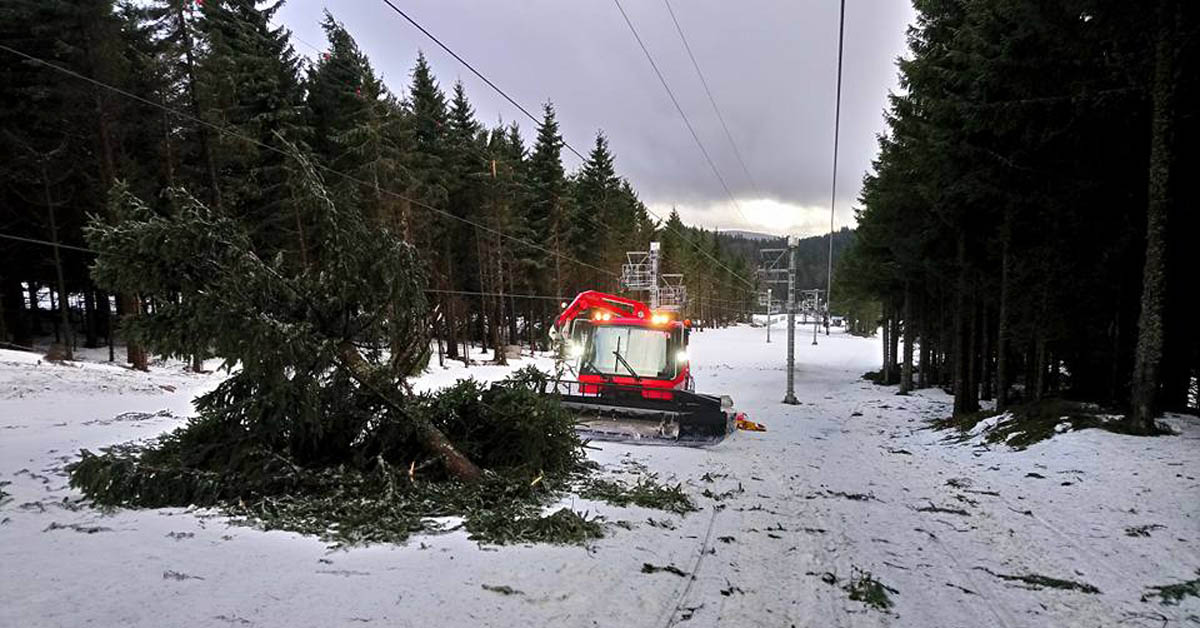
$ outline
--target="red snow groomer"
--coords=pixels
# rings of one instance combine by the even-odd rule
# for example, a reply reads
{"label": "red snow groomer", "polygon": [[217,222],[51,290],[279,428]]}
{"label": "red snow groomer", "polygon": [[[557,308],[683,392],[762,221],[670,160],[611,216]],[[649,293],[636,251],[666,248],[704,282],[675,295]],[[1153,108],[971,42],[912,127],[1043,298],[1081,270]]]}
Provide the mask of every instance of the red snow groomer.
{"label": "red snow groomer", "polygon": [[733,410],[730,397],[695,393],[688,354],[690,323],[667,311],[656,312],[640,301],[595,291],[582,292],[559,314],[551,334],[561,344],[560,354],[575,380],[558,380],[556,384],[562,403],[579,416],[578,430],[593,439],[697,445],[718,443],[735,430],[743,416]]}

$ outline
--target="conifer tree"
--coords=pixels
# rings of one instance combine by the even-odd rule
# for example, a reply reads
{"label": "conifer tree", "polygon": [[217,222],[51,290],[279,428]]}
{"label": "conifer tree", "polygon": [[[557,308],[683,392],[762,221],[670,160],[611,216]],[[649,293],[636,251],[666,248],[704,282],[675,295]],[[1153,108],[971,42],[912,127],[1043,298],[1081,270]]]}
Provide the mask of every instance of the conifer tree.
{"label": "conifer tree", "polygon": [[[614,158],[609,149],[607,139],[602,132],[597,132],[595,143],[572,186],[574,198],[571,207],[571,214],[564,230],[567,246],[580,260],[602,268],[619,266],[622,260],[614,258],[612,254],[624,240],[622,223],[617,223],[619,200],[619,182],[614,167]],[[599,287],[605,285],[605,278],[592,269],[581,267],[572,269],[572,275],[576,276],[575,288],[579,290]]]}
{"label": "conifer tree", "polygon": [[312,144],[316,158],[330,168],[350,176],[330,182],[340,203],[351,203],[373,224],[389,228],[394,232],[407,234],[407,215],[400,199],[412,184],[406,161],[406,150],[411,141],[411,125],[400,103],[394,98],[376,75],[369,61],[343,26],[326,11],[322,26],[331,45],[310,70],[307,83],[306,116],[312,131]]}
{"label": "conifer tree", "polygon": [[[417,182],[415,191],[417,199],[442,211],[450,211],[449,195],[453,184],[449,170],[451,161],[447,135],[448,115],[445,95],[439,87],[423,54],[419,53],[413,70],[409,93],[414,128],[413,174]],[[450,292],[454,289],[452,271],[444,253],[452,219],[441,214],[426,211],[421,212],[419,234],[416,239],[424,253],[434,284],[442,291],[435,322],[439,338],[447,341],[446,354],[451,360],[459,357],[453,296]]]}
{"label": "conifer tree", "polygon": [[[526,219],[530,229],[541,249],[532,257],[537,261],[534,271],[539,279],[537,283],[540,293],[565,298],[564,271],[562,255],[566,252],[566,218],[568,214],[567,185],[561,160],[561,151],[563,144],[552,104],[546,103],[543,108],[543,119],[539,125],[536,140],[526,166],[528,191]],[[543,309],[542,319],[552,310]]]}
{"label": "conifer tree", "polygon": [[218,181],[223,206],[246,218],[256,239],[276,245],[286,241],[294,252],[305,249],[304,234],[297,231],[296,189],[300,183],[286,164],[284,144],[307,148],[310,135],[304,120],[304,106],[298,59],[290,42],[290,31],[270,24],[282,1],[224,0],[203,3],[198,28],[208,49],[198,68],[202,92],[199,98],[212,105],[206,109],[210,122],[229,131],[215,138]]}

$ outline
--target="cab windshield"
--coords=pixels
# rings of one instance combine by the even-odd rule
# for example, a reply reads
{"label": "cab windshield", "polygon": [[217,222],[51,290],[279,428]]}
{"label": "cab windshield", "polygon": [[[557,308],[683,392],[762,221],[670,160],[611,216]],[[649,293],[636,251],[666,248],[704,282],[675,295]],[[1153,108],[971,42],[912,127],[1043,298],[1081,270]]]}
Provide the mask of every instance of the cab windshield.
{"label": "cab windshield", "polygon": [[[669,333],[665,330],[626,326],[605,325],[595,327],[582,360],[589,369],[602,374],[617,376],[631,376],[630,368],[640,377],[658,378],[668,375],[668,349]],[[618,351],[625,364],[617,356]]]}

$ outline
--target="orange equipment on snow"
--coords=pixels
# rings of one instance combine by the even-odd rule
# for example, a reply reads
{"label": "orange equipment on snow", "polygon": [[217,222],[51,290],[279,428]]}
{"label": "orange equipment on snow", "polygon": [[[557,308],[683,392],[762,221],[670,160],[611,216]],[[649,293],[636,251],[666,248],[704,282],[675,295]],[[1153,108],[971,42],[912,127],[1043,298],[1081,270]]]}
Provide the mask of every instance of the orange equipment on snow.
{"label": "orange equipment on snow", "polygon": [[751,421],[745,418],[744,414],[739,413],[736,418],[735,421],[737,429],[745,431],[752,431],[763,432],[767,431],[765,425]]}

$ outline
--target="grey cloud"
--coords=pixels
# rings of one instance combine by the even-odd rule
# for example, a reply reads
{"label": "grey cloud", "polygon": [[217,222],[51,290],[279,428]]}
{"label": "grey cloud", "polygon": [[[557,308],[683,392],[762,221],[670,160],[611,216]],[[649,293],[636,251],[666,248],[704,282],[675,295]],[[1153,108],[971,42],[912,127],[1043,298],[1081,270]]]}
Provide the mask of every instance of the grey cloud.
{"label": "grey cloud", "polygon": [[[608,134],[621,173],[630,179],[647,203],[661,208],[676,204],[696,209],[688,213],[708,226],[764,229],[764,225],[746,225],[732,208],[611,0],[494,2],[467,0],[423,0],[403,2],[400,6],[534,113],[542,101],[554,101],[566,140],[585,154],[598,128]],[[809,215],[828,211],[832,155],[838,0],[767,1],[672,0],[673,7],[762,195]],[[876,149],[875,135],[882,131],[886,95],[897,86],[894,60],[905,51],[905,29],[914,17],[910,4],[900,0],[847,0],[837,222],[845,225]],[[325,44],[318,24],[324,6],[349,28],[394,92],[403,92],[418,49],[424,50],[445,89],[461,77],[483,122],[518,120],[529,139],[534,125],[379,0],[346,0],[324,4],[310,0],[291,0],[278,16],[297,36],[319,47]],[[623,4],[737,199],[759,198],[735,159],[664,6],[660,0],[624,0]],[[822,224],[808,215],[794,221],[797,225]],[[317,53],[299,44],[297,51],[311,57]],[[576,158],[565,156],[568,169],[577,166]]]}

